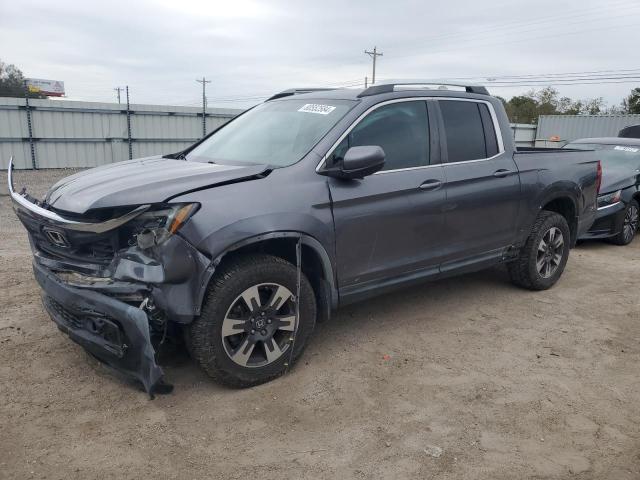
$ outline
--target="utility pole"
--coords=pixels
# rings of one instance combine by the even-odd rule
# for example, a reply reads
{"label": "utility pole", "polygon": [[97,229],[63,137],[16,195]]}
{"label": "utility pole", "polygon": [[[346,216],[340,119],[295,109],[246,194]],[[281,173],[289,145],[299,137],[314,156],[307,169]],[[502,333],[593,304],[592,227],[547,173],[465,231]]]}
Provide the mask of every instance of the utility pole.
{"label": "utility pole", "polygon": [[212,81],[208,80],[203,76],[202,80],[196,79],[197,83],[202,83],[202,136],[205,137],[206,135],[206,84]]}
{"label": "utility pole", "polygon": [[383,56],[383,52],[377,52],[377,47],[374,46],[374,47],[373,51],[369,51],[365,50],[364,53],[368,55],[372,58],[373,62],[372,80],[371,83],[372,85],[375,84],[376,66],[376,61],[378,56]]}
{"label": "utility pole", "polygon": [[364,81],[365,90],[368,86],[368,78],[369,77],[365,76],[365,83]]}
{"label": "utility pole", "polygon": [[124,90],[122,87],[117,87],[113,90],[117,92],[117,96],[118,104],[122,103],[121,102],[121,91]]}
{"label": "utility pole", "polygon": [[33,170],[38,169],[38,165],[36,156],[33,133],[33,125],[32,118],[31,109],[29,101],[29,89],[27,84],[27,80],[24,80],[24,85],[25,107],[26,111],[30,150],[32,165]]}
{"label": "utility pole", "polygon": [[133,159],[132,144],[132,140],[131,119],[130,100],[129,93],[129,89],[128,84],[125,89],[126,93],[126,103],[127,107],[126,114],[127,125],[128,147],[128,151],[129,159]]}

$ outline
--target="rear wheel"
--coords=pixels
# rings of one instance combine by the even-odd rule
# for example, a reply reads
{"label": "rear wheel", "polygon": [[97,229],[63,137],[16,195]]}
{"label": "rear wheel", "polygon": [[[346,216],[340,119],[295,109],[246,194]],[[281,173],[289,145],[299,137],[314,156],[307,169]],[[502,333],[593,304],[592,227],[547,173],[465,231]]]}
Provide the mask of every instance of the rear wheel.
{"label": "rear wheel", "polygon": [[296,309],[297,271],[295,266],[280,258],[267,255],[251,255],[239,259],[222,268],[216,275],[207,293],[201,316],[190,325],[188,334],[192,355],[209,375],[220,382],[233,386],[246,387],[266,382],[280,375],[301,355],[315,325],[316,309],[315,297],[306,276],[301,275],[301,300],[298,320],[296,323]]}
{"label": "rear wheel", "polygon": [[627,205],[620,229],[620,231],[616,236],[611,239],[612,243],[619,245],[627,245],[632,242],[637,232],[640,219],[640,210],[638,202],[635,200],[631,200],[631,202]]}
{"label": "rear wheel", "polygon": [[568,259],[570,243],[570,230],[564,217],[555,212],[541,211],[537,218],[530,234],[517,259],[507,265],[511,281],[521,287],[533,290],[542,290],[547,289],[554,285],[562,274]]}

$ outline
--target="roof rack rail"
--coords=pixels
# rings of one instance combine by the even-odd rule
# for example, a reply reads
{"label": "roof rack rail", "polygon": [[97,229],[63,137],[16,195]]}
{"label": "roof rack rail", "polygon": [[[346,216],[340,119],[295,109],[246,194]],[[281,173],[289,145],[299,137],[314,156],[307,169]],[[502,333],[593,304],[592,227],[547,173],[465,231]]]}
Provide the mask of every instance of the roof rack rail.
{"label": "roof rack rail", "polygon": [[289,96],[295,95],[315,92],[320,91],[325,91],[336,90],[336,88],[291,88],[293,89],[288,89],[278,93],[272,96],[265,101],[273,100]]}
{"label": "roof rack rail", "polygon": [[422,90],[426,87],[433,87],[433,89],[440,89],[440,87],[454,86],[464,88],[466,92],[485,95],[489,95],[488,91],[484,86],[460,84],[456,83],[441,82],[426,80],[406,80],[392,81],[393,80],[382,83],[373,85],[360,93],[357,97],[362,97],[386,93],[394,92],[397,86],[420,86]]}

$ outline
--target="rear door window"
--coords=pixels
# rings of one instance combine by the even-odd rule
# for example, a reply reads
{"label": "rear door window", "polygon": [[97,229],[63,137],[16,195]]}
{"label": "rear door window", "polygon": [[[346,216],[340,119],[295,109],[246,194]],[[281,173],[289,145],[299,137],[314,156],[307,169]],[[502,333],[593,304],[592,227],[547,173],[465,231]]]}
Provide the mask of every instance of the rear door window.
{"label": "rear door window", "polygon": [[444,124],[447,147],[447,163],[481,159],[492,157],[499,152],[495,128],[488,107],[484,103],[469,101],[447,100],[438,100]]}
{"label": "rear door window", "polygon": [[486,157],[488,158],[497,155],[499,152],[497,137],[493,121],[487,105],[483,103],[477,103],[480,112],[485,136],[486,148]]}

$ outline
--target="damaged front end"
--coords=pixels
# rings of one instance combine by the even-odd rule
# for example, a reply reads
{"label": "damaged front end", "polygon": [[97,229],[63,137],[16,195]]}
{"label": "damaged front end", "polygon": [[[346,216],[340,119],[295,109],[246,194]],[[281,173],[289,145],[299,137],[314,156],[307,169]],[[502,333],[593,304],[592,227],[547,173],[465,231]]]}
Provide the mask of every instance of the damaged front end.
{"label": "damaged front end", "polygon": [[56,211],[26,193],[13,191],[12,166],[10,161],[8,173],[9,192],[17,215],[27,230],[33,253],[34,274],[43,291],[43,303],[52,320],[73,340],[106,364],[140,381],[149,394],[163,393],[172,389],[163,380],[163,371],[157,363],[152,338],[164,338],[169,322],[189,323],[200,310],[199,294],[210,273],[210,260],[178,233],[180,229],[198,210],[199,204],[167,203],[97,209],[80,215]]}

